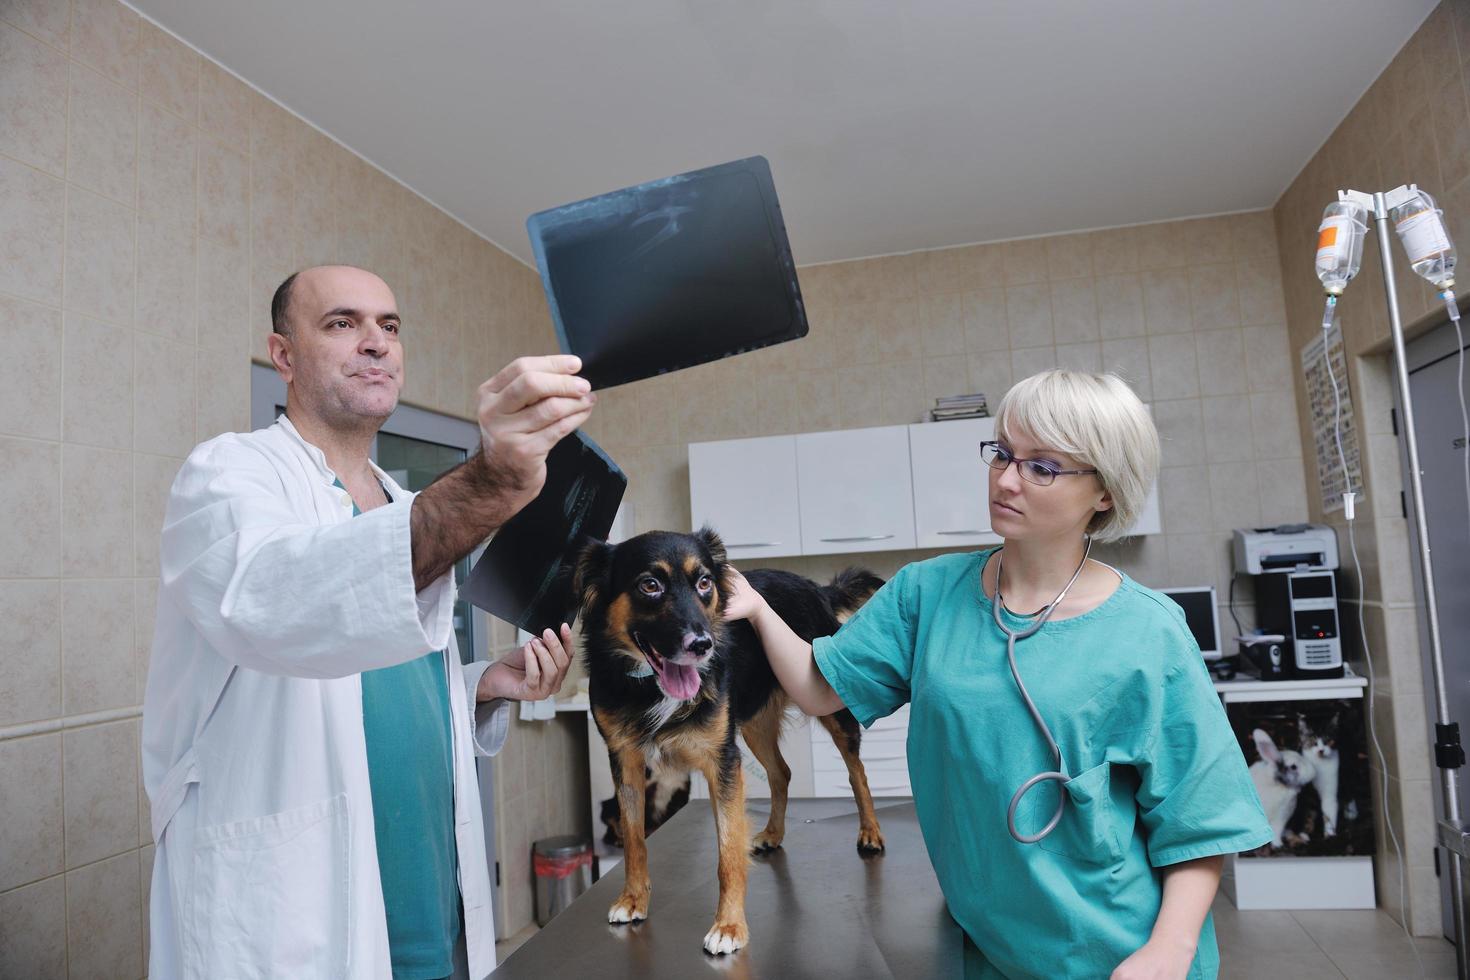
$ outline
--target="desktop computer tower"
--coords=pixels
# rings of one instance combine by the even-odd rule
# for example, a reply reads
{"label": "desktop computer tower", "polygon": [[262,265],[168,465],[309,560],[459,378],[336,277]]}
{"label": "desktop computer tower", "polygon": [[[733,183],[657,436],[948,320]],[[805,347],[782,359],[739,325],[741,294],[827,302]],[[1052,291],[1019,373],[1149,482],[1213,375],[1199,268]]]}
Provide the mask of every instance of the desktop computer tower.
{"label": "desktop computer tower", "polygon": [[1259,625],[1264,632],[1284,634],[1289,648],[1287,676],[1294,678],[1335,678],[1343,676],[1342,642],[1335,573],[1324,568],[1268,573],[1254,576]]}

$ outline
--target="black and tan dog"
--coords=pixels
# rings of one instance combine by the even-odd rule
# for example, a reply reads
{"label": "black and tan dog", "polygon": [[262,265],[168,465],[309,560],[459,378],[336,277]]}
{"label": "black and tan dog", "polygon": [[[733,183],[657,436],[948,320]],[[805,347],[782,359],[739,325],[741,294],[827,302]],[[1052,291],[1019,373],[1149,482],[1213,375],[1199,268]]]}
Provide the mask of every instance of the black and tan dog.
{"label": "black and tan dog", "polygon": [[[594,543],[583,552],[574,580],[584,616],[582,630],[593,717],[608,747],[625,840],[626,887],[608,914],[610,923],[634,922],[648,917],[650,892],[643,828],[647,771],[701,772],[711,789],[719,846],[718,872],[720,891],[715,922],[703,940],[706,951],[720,955],[741,948],[748,938],[744,907],[749,849],[761,854],[782,846],[790,770],[777,747],[788,698],[775,678],[754,629],[745,621],[724,622],[722,614],[729,564],[720,538],[707,528],[694,535],[652,531],[617,545]],[[884,583],[871,573],[851,568],[825,587],[786,571],[752,570],[746,578],[793,630],[807,640],[831,634]],[[832,736],[847,765],[860,816],[859,851],[882,852],[884,845],[859,753],[860,726],[846,709],[819,720]],[[737,730],[767,772],[772,808],[766,828],[749,843]]]}

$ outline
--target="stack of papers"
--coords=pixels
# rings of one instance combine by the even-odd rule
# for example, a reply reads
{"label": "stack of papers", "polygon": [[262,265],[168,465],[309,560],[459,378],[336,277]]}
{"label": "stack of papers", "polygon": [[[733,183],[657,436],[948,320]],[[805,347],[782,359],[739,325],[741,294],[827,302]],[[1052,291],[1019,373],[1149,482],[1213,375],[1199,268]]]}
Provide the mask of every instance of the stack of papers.
{"label": "stack of papers", "polygon": [[982,392],[963,395],[943,397],[936,399],[934,408],[929,411],[927,421],[942,421],[956,419],[989,417],[989,412],[986,397]]}

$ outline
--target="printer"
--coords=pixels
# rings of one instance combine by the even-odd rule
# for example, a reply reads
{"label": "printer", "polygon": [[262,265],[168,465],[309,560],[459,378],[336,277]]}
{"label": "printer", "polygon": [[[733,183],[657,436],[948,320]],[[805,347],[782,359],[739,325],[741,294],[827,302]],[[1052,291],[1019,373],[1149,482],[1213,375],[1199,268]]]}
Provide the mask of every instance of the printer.
{"label": "printer", "polygon": [[1339,567],[1337,540],[1334,530],[1326,525],[1304,524],[1290,524],[1269,528],[1235,529],[1234,534],[1234,566],[1236,572],[1255,576],[1267,573],[1296,570],[1300,568],[1334,570]]}
{"label": "printer", "polygon": [[1338,678],[1344,674],[1335,573],[1339,566],[1337,539],[1331,526],[1314,524],[1295,524],[1266,528],[1235,529],[1233,542],[1234,570],[1254,577],[1258,624],[1264,634],[1283,637],[1274,664],[1256,660],[1264,678]]}

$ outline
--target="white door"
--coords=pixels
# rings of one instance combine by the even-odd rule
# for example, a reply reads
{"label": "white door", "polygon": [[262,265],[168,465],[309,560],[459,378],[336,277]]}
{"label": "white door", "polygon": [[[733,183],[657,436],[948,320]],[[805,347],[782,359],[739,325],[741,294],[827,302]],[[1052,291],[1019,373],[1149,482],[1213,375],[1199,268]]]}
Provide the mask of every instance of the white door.
{"label": "white door", "polygon": [[796,435],[802,554],[824,554],[915,548],[912,479],[910,469],[908,425],[894,426]]}
{"label": "white door", "polygon": [[992,417],[910,425],[909,432],[916,538],[917,548],[955,547],[998,543],[1001,539],[991,531],[988,503],[988,471],[981,458],[980,442],[994,438],[995,421]]}
{"label": "white door", "polygon": [[795,436],[781,436],[689,444],[689,454],[692,530],[707,524],[720,534],[733,561],[757,557],[800,555],[801,542]]}
{"label": "white door", "polygon": [[[1470,506],[1464,481],[1465,453],[1470,451],[1459,410],[1459,340],[1448,321],[1411,343],[1407,351],[1416,435],[1420,454],[1423,496],[1439,624],[1447,649],[1444,666],[1451,718],[1470,717],[1470,663],[1462,656],[1449,655],[1459,639],[1470,635],[1470,603],[1465,602],[1466,582],[1470,580],[1470,551],[1463,546],[1470,527]],[[1419,604],[1417,614],[1424,683],[1424,709],[1433,717],[1437,712],[1424,602]],[[1439,878],[1445,938],[1454,939],[1450,874]],[[1444,813],[1443,790],[1438,780],[1431,780],[1436,813]],[[1461,809],[1470,806],[1470,784],[1462,780],[1457,787]],[[1407,442],[1397,439],[1402,469],[1408,471]],[[1414,564],[1415,596],[1425,594],[1417,560]],[[1397,420],[1403,419],[1402,397],[1396,397]],[[1448,860],[1450,854],[1441,847],[1436,860]],[[1412,540],[1412,555],[1418,559],[1417,535]],[[1411,493],[1406,499],[1408,507],[1414,504]],[[1470,346],[1463,356],[1470,358]]]}

